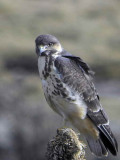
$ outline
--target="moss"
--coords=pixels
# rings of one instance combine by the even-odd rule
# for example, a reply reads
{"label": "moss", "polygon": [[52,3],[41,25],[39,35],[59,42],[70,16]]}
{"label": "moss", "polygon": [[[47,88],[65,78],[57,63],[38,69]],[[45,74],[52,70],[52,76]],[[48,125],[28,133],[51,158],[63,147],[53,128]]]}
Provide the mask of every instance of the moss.
{"label": "moss", "polygon": [[49,141],[46,156],[48,160],[69,160],[67,159],[72,160],[86,160],[84,159],[85,155],[85,144],[82,142],[80,142],[78,136],[72,129],[68,128],[61,128],[57,130],[57,134],[56,137]]}

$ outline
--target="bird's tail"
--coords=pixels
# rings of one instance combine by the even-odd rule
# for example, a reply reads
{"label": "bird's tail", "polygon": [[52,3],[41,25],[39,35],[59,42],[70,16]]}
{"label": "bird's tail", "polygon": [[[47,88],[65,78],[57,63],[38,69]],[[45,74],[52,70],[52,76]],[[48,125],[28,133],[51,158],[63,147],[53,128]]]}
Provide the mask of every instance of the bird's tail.
{"label": "bird's tail", "polygon": [[90,148],[91,152],[95,154],[95,155],[99,157],[106,156],[108,155],[108,149],[113,155],[117,155],[118,149],[118,145],[116,140],[110,129],[109,125],[103,125],[99,126],[99,138],[97,139],[93,138],[95,137],[90,136],[86,137],[86,139]]}
{"label": "bird's tail", "polygon": [[86,139],[88,143],[90,149],[93,154],[94,154],[98,157],[107,156],[108,154],[108,152],[106,148],[101,140],[102,139],[96,139],[91,136],[88,136]]}

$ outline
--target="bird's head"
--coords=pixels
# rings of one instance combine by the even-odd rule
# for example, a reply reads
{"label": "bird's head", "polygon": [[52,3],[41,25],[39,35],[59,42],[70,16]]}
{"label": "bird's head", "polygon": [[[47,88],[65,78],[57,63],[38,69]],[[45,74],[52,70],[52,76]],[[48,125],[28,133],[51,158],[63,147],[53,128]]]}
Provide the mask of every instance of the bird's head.
{"label": "bird's head", "polygon": [[38,56],[42,56],[42,53],[45,53],[45,51],[52,51],[61,52],[62,51],[62,47],[60,43],[57,39],[57,38],[51,35],[47,34],[48,35],[41,35],[37,37],[35,41],[36,45],[36,52]]}

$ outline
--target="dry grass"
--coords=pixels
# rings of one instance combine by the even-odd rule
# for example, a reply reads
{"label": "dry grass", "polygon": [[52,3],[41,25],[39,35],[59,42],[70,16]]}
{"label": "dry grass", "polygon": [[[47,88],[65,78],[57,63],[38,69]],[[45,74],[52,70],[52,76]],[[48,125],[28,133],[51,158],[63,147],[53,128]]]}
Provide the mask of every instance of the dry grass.
{"label": "dry grass", "polygon": [[[85,1],[83,0],[74,2],[73,0],[59,1],[55,0],[49,1],[38,0],[34,1],[22,0],[21,1],[17,0],[1,0],[0,3],[0,29],[0,43],[0,56],[1,58],[0,64],[3,64],[4,58],[2,61],[2,58],[9,56],[15,56],[28,54],[30,55],[34,55],[34,39],[40,34],[47,33],[52,34],[58,37],[62,43],[65,49],[71,52],[80,56],[88,62],[93,65],[99,65],[101,66],[107,62],[109,67],[113,62],[115,65],[115,70],[116,70],[120,61],[120,37],[119,39],[120,31],[120,2],[118,1],[106,0],[108,1],[100,0],[102,1],[89,0]],[[115,75],[116,76],[120,75],[117,72]]]}

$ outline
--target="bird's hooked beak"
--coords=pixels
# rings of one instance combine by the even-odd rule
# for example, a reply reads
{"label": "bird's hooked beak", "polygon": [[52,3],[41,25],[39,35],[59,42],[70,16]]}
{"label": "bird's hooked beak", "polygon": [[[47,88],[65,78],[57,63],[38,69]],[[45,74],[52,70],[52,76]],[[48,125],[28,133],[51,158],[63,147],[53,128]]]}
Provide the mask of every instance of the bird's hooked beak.
{"label": "bird's hooked beak", "polygon": [[47,46],[47,45],[44,46],[42,45],[38,46],[36,46],[36,52],[38,56],[41,56],[42,52],[46,51],[48,47]]}

